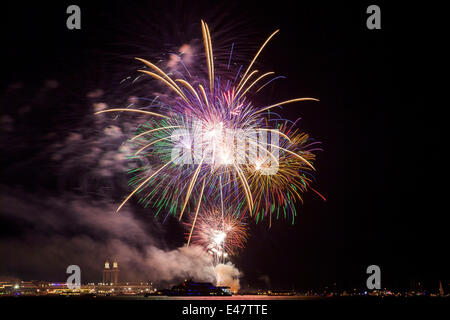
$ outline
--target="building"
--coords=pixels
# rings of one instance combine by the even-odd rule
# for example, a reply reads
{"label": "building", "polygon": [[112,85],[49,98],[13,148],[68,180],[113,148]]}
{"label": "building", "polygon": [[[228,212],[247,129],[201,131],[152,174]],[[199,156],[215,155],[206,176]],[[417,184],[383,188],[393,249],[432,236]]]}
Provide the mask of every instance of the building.
{"label": "building", "polygon": [[35,280],[29,281],[24,281],[17,278],[0,276],[0,296],[10,296],[29,295],[50,296],[61,295],[65,296],[78,295],[103,295],[107,296],[134,295],[140,295],[151,294],[156,291],[153,287],[151,282],[147,281],[125,282],[119,282],[119,269],[117,261],[113,260],[112,266],[107,259],[104,264],[104,268],[102,274],[102,282],[96,283],[89,283],[82,285],[77,289],[69,289],[66,282],[59,282],[39,281]]}
{"label": "building", "polygon": [[119,281],[119,270],[117,261],[113,260],[113,264],[111,269],[110,264],[108,260],[106,260],[103,272],[102,283],[104,284],[117,285]]}

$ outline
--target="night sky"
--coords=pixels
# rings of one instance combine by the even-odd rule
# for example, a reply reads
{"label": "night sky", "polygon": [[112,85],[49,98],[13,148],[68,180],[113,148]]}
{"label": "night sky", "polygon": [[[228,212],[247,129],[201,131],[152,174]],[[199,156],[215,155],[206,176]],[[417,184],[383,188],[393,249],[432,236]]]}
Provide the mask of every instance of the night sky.
{"label": "night sky", "polygon": [[[0,102],[1,130],[0,275],[10,275],[25,279],[65,280],[65,265],[79,263],[88,281],[98,281],[104,259],[110,254],[118,254],[118,260],[134,265],[124,277],[143,270],[131,258],[133,251],[142,252],[147,244],[166,250],[174,250],[183,244],[183,230],[173,218],[164,222],[132,200],[120,221],[109,219],[114,207],[127,193],[126,163],[114,156],[125,136],[128,118],[121,122],[119,134],[104,129],[113,123],[94,119],[92,104],[101,102],[120,107],[130,95],[152,95],[119,80],[135,75],[138,65],[131,59],[135,56],[154,57],[201,36],[200,19],[205,19],[211,27],[213,46],[216,29],[218,42],[235,41],[243,45],[241,53],[245,60],[274,29],[282,30],[259,58],[259,65],[286,77],[267,90],[263,98],[275,102],[303,96],[319,97],[320,102],[286,106],[279,113],[290,119],[302,118],[298,126],[323,143],[317,162],[316,186],[327,199],[326,203],[312,193],[307,194],[294,226],[281,219],[269,229],[265,222],[251,227],[251,236],[245,249],[231,261],[244,273],[241,286],[309,289],[335,285],[340,288],[365,287],[367,265],[375,264],[381,267],[383,288],[409,288],[411,280],[423,281],[431,289],[437,289],[439,280],[449,281],[448,244],[448,226],[443,223],[445,213],[442,163],[443,118],[437,110],[440,106],[428,99],[433,58],[429,30],[423,25],[410,22],[413,16],[422,21],[433,20],[426,9],[398,7],[381,3],[382,30],[367,30],[365,10],[371,1],[352,5],[278,1],[271,4],[209,1],[190,5],[188,1],[137,2],[101,1],[61,1],[57,3],[1,4],[1,52]],[[66,7],[71,4],[79,4],[82,12],[82,30],[66,29]],[[120,234],[127,226],[136,231],[136,236]],[[152,264],[151,253],[139,262]],[[104,95],[87,94],[101,88]],[[150,273],[149,277],[157,277],[160,273]]]}

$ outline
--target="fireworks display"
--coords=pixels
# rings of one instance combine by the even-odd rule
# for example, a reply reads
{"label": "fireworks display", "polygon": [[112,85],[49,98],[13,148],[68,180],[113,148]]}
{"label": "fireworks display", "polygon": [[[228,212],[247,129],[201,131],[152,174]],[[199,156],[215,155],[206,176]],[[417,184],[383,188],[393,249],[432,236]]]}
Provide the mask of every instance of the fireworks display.
{"label": "fireworks display", "polygon": [[[319,101],[314,98],[300,98],[259,106],[250,99],[248,93],[255,94],[274,79],[273,72],[261,72],[253,68],[255,61],[269,42],[279,31],[273,32],[261,46],[246,68],[239,68],[233,73],[228,62],[226,73],[216,72],[215,65],[220,62],[215,59],[208,25],[201,21],[206,66],[193,65],[184,72],[166,73],[163,67],[143,59],[137,58],[143,65],[139,72],[154,79],[169,92],[165,101],[160,100],[144,109],[124,108],[108,109],[97,112],[138,113],[148,116],[148,121],[140,124],[130,142],[135,150],[132,159],[141,164],[129,171],[133,176],[129,183],[133,189],[116,210],[119,211],[133,195],[139,196],[139,202],[154,209],[156,214],[176,215],[180,220],[184,217],[188,226],[187,243],[199,244],[219,260],[235,253],[244,246],[247,238],[247,222],[267,219],[270,227],[273,218],[283,217],[293,222],[296,215],[295,203],[303,201],[302,193],[312,189],[315,154],[318,142],[296,129],[294,122],[282,118],[271,110],[282,105],[304,101]],[[233,46],[227,60],[232,60]]]}

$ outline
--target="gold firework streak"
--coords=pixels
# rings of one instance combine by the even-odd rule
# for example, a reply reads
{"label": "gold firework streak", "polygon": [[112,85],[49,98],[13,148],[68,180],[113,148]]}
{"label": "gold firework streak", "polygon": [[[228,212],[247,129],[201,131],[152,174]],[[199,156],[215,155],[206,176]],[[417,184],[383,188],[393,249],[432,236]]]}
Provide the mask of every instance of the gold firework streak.
{"label": "gold firework streak", "polygon": [[110,112],[128,112],[141,113],[159,117],[170,119],[170,117],[156,113],[143,110],[136,109],[120,108],[114,108],[116,109],[111,109],[99,111],[94,113],[96,115],[103,113]]}
{"label": "gold firework streak", "polygon": [[310,162],[309,162],[301,156],[296,153],[284,148],[271,144],[266,144],[276,148],[277,148],[293,155],[297,157],[305,163],[314,170],[316,170],[315,169]]}
{"label": "gold firework streak", "polygon": [[319,101],[319,100],[315,98],[311,98],[307,97],[308,98],[298,98],[285,101],[274,104],[257,111],[254,112],[256,113],[260,113],[265,111],[271,108],[295,102],[304,101]]}
{"label": "gold firework streak", "polygon": [[181,128],[181,126],[166,126],[168,127],[163,127],[150,130],[143,132],[137,135],[130,139],[130,141],[132,141],[144,135],[154,132],[161,131],[166,129],[177,128]]}
{"label": "gold firework streak", "polygon": [[204,159],[204,157],[203,157],[198,166],[194,174],[188,187],[188,188],[185,200],[183,204],[182,210],[181,210],[179,219],[180,221],[182,217],[186,206],[191,194],[192,190],[194,186],[198,176],[201,169],[202,164]]}
{"label": "gold firework streak", "polygon": [[207,24],[202,20],[201,19],[202,27],[202,32],[204,40],[205,51],[207,60],[209,77],[210,83],[210,94],[212,95],[215,93],[213,92],[214,86],[214,65],[212,47],[209,29]]}
{"label": "gold firework streak", "polygon": [[243,76],[239,84],[238,83],[238,88],[240,87],[241,83],[253,65],[259,55],[268,42],[270,41],[272,37],[276,35],[279,31],[280,30],[277,30],[271,34],[263,44],[258,51],[251,62]]}
{"label": "gold firework streak", "polygon": [[190,232],[187,244],[187,248],[189,246],[191,239],[192,235],[195,225],[200,207],[202,199],[204,189],[205,185],[205,181],[206,179],[204,177],[199,199],[196,210],[194,218]]}

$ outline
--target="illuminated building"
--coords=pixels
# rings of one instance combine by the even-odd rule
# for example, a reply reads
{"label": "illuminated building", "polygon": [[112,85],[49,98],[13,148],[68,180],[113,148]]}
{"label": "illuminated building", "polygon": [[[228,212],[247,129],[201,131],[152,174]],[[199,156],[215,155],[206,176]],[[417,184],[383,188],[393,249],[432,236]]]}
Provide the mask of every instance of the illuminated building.
{"label": "illuminated building", "polygon": [[103,272],[102,283],[104,284],[117,285],[119,281],[119,270],[117,261],[114,260],[112,269],[111,267],[110,269],[110,264],[108,260],[105,261],[105,266]]}

